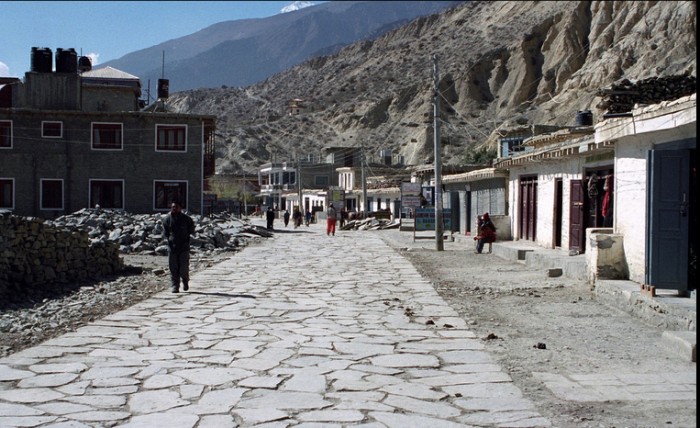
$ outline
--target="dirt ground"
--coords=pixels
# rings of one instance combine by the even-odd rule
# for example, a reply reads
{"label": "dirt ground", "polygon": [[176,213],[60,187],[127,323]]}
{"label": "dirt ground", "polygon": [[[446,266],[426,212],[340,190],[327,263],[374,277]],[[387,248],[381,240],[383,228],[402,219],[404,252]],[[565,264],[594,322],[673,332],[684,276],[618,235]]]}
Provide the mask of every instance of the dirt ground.
{"label": "dirt ground", "polygon": [[[609,307],[596,300],[589,285],[584,282],[562,278],[547,278],[543,270],[529,268],[518,262],[505,260],[491,254],[474,254],[473,242],[465,240],[444,243],[444,251],[437,251],[434,240],[413,241],[410,233],[390,233],[379,231],[386,242],[411,261],[423,276],[430,279],[441,296],[466,319],[477,336],[483,339],[487,349],[542,414],[558,427],[696,427],[697,401],[637,401],[583,402],[566,401],[555,396],[533,373],[574,374],[624,373],[645,374],[695,371],[697,364],[684,360],[665,349],[661,340],[662,331],[618,309]],[[537,344],[543,344],[547,349],[540,349]]]}

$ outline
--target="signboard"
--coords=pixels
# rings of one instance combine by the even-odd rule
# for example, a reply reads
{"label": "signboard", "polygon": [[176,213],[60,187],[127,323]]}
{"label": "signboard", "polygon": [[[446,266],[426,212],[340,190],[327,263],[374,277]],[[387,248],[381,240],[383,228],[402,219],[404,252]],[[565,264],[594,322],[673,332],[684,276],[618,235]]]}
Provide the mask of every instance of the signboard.
{"label": "signboard", "polygon": [[409,209],[413,210],[421,206],[421,202],[420,196],[421,194],[421,183],[401,182],[401,205],[403,209]]}
{"label": "signboard", "polygon": [[[417,208],[415,211],[415,231],[424,231],[435,230],[435,208]],[[442,209],[443,217],[443,231],[451,231],[451,209]]]}
{"label": "signboard", "polygon": [[344,208],[345,204],[345,190],[339,189],[332,189],[328,191],[327,199],[328,197],[328,204],[332,203],[337,211],[339,211]]}
{"label": "signboard", "polygon": [[401,191],[402,195],[419,195],[421,192],[421,184],[419,183],[403,182],[401,184]]}

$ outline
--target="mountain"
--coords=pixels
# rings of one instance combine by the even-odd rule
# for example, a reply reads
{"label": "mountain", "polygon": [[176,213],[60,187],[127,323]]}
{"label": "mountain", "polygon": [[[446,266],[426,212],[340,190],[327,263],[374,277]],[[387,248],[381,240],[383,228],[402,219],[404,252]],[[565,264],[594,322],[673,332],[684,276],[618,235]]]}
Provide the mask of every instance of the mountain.
{"label": "mountain", "polygon": [[145,89],[151,80],[154,87],[163,70],[173,92],[187,89],[225,86],[242,87],[261,81],[273,74],[290,68],[314,56],[336,52],[343,46],[396,28],[414,18],[435,13],[460,3],[459,1],[331,1],[309,7],[308,2],[299,2],[282,13],[268,18],[227,21],[213,25],[187,36],[167,41],[158,45],[131,53],[102,65],[119,69],[140,77]]}
{"label": "mountain", "polygon": [[[217,173],[253,172],[263,162],[289,160],[319,153],[323,146],[364,147],[371,156],[387,148],[411,166],[433,161],[432,103],[434,70],[433,53],[437,56],[440,92],[442,161],[444,165],[461,164],[478,149],[495,148],[497,131],[512,125],[573,125],[578,110],[592,110],[595,122],[602,116],[598,91],[621,81],[680,75],[696,76],[696,3],[692,1],[594,1],[549,2],[545,1],[469,2],[432,16],[418,18],[374,40],[356,42],[331,55],[314,58],[247,87],[190,90],[172,94],[167,105],[174,111],[217,115]],[[307,109],[294,117],[287,114],[289,99],[303,99]]]}

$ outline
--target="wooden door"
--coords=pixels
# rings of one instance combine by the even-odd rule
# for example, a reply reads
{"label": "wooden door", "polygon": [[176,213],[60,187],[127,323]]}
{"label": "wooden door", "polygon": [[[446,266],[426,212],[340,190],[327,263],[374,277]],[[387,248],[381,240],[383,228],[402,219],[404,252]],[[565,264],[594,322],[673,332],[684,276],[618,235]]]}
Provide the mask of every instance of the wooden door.
{"label": "wooden door", "polygon": [[647,243],[647,274],[646,283],[662,289],[674,289],[683,292],[688,290],[689,217],[690,185],[690,150],[651,150],[650,155],[651,182],[648,204],[649,219]]}
{"label": "wooden door", "polygon": [[585,249],[585,238],[584,234],[585,230],[584,219],[584,197],[585,199],[583,180],[570,180],[570,204],[569,239],[569,249],[583,253]]}
{"label": "wooden door", "polygon": [[523,177],[520,181],[520,188],[519,192],[520,198],[519,229],[518,235],[520,239],[536,240],[537,202],[537,177]]}

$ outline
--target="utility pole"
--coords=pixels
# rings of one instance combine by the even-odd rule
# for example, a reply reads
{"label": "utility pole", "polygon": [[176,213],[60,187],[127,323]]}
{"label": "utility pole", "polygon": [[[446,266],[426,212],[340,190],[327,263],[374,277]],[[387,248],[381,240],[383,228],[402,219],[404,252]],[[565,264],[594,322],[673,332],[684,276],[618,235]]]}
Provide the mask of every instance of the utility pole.
{"label": "utility pole", "polygon": [[297,177],[298,189],[298,205],[300,212],[305,213],[305,210],[302,210],[302,164],[301,157],[297,157],[298,165]]}
{"label": "utility pole", "polygon": [[439,83],[438,62],[437,54],[433,54],[434,76],[434,143],[434,163],[435,185],[435,225],[436,251],[444,251],[443,232],[443,212],[441,166],[440,127],[439,101],[440,101]]}
{"label": "utility pole", "polygon": [[362,181],[363,205],[362,203],[363,211],[363,219],[367,217],[367,192],[366,177],[365,166],[366,162],[364,146],[361,155],[361,167]]}

